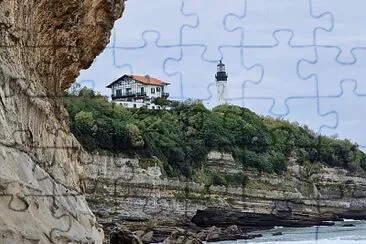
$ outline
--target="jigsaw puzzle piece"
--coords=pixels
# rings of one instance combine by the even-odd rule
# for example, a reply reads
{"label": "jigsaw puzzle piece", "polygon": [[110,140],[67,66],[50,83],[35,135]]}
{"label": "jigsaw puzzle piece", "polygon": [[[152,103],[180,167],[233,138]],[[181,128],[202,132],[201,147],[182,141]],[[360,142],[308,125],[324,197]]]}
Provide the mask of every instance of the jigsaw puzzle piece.
{"label": "jigsaw puzzle piece", "polygon": [[336,46],[340,48],[336,59],[340,62],[353,62],[356,58],[352,53],[352,49],[357,48],[366,48],[366,40],[363,33],[364,25],[366,21],[365,8],[365,0],[334,1],[324,0],[318,0],[316,1],[312,1],[312,8],[315,15],[328,12],[332,13],[333,24],[330,31],[326,31],[323,29],[318,29],[316,32],[316,44],[322,46]]}
{"label": "jigsaw puzzle piece", "polygon": [[276,100],[268,98],[267,99],[255,98],[245,99],[245,107],[255,112],[264,116],[269,116],[288,120],[292,122],[296,121],[302,125],[306,125],[310,128],[316,132],[320,132],[323,127],[330,128],[335,128],[337,124],[337,116],[336,112],[332,111],[328,111],[325,113],[320,113],[318,107],[318,101],[316,97],[306,97],[298,98],[294,97],[292,98],[288,98],[285,102],[288,109],[286,113],[280,114],[275,114],[271,113],[271,110],[274,106]]}
{"label": "jigsaw puzzle piece", "polygon": [[[193,16],[185,16],[182,12],[183,4],[182,0],[172,0],[174,1],[161,0],[149,1],[143,0],[126,1],[126,9],[122,18],[115,23],[114,32],[114,40],[112,45],[118,47],[137,47],[143,45],[142,34],[147,31],[159,33],[160,37],[159,44],[166,46],[176,46],[181,45],[181,28],[186,25],[194,25],[195,23]],[[161,16],[165,17],[163,22]]]}
{"label": "jigsaw puzzle piece", "polygon": [[320,133],[323,128],[336,128],[338,119],[336,112],[332,111],[325,111],[324,113],[320,113],[318,106],[318,98],[292,98],[285,101],[289,109],[289,113],[282,118],[292,121],[298,121],[301,125],[305,125],[314,131]]}
{"label": "jigsaw puzzle piece", "polygon": [[324,111],[335,110],[338,115],[338,123],[336,128],[323,128],[321,132],[330,135],[338,135],[339,138],[343,139],[347,138],[358,144],[362,146],[366,146],[366,136],[365,129],[366,113],[363,109],[366,105],[366,94],[361,94],[357,93],[357,82],[353,81],[342,81],[341,84],[342,91],[336,96],[332,96],[320,98],[319,103],[320,111]]}
{"label": "jigsaw puzzle piece", "polygon": [[[186,99],[191,98],[204,100],[209,107],[217,105],[217,96],[215,75],[216,73],[216,67],[219,60],[208,62],[201,58],[200,55],[204,49],[204,47],[198,46],[182,47],[182,54],[177,58],[172,58],[168,59],[165,65],[165,70],[168,75],[171,75],[172,82],[182,85],[178,99]],[[221,47],[220,50],[223,61],[226,65],[229,76],[228,81],[228,100],[237,100],[242,98],[242,87],[246,79],[256,80],[260,80],[262,71],[260,65],[245,66],[242,57],[241,48],[229,47]]]}
{"label": "jigsaw puzzle piece", "polygon": [[246,6],[244,13],[240,15],[229,14],[226,19],[226,28],[233,31],[241,28],[244,32],[244,46],[252,46],[275,45],[276,41],[273,37],[273,33],[279,30],[284,30],[292,32],[293,36],[290,41],[290,45],[314,45],[314,38],[315,30],[318,28],[329,30],[331,27],[331,16],[328,12],[318,16],[314,16],[311,11],[311,0],[299,0],[295,2],[291,0],[279,0],[275,1],[269,0],[245,0]]}
{"label": "jigsaw puzzle piece", "polygon": [[[198,46],[188,46],[186,47],[182,47],[180,55],[174,57],[168,58],[164,64],[165,73],[170,76],[171,84],[170,90],[171,92],[171,98],[176,99],[183,100],[191,98],[192,99],[200,99],[207,102],[213,98],[212,94],[206,89],[215,84],[215,80],[214,76],[215,70],[215,63],[204,61],[200,56],[204,49],[204,47]],[[212,72],[208,71],[212,70]]]}
{"label": "jigsaw puzzle piece", "polygon": [[82,86],[86,86],[94,89],[104,94],[109,94],[111,93],[110,89],[106,88],[105,86],[123,75],[123,74],[131,72],[131,68],[127,65],[115,65],[114,59],[115,61],[114,49],[106,48],[95,60],[92,65],[90,69],[80,71],[80,74],[76,80],[76,82]]}
{"label": "jigsaw puzzle piece", "polygon": [[[244,86],[247,81],[259,82],[262,78],[263,74],[263,67],[261,64],[255,63],[249,66],[244,61],[244,48],[226,47],[221,47],[220,50],[223,56],[223,60],[225,64],[228,75],[228,85],[227,83],[228,91],[228,101],[237,101],[240,99],[242,100],[244,96],[243,90]],[[215,92],[216,98],[217,96]]]}
{"label": "jigsaw puzzle piece", "polygon": [[250,98],[246,98],[246,97],[242,99],[242,106],[247,108],[256,113],[262,115],[267,116],[282,117],[280,116],[276,116],[270,113],[271,109],[274,105],[275,104],[275,100],[271,98],[254,98],[256,97]]}
{"label": "jigsaw puzzle piece", "polygon": [[304,58],[310,59],[316,57],[315,48],[311,47],[295,47],[288,45],[293,35],[287,32],[278,31],[273,34],[278,44],[271,47],[248,47],[244,48],[244,59],[247,64],[261,64],[263,67],[263,78],[259,81],[248,81],[245,83],[244,94],[244,100],[252,99],[262,99],[274,101],[274,105],[270,107],[269,113],[273,115],[284,115],[288,113],[288,109],[285,103],[286,98],[303,97],[316,97],[316,79],[309,80],[304,80],[299,78],[297,70],[298,61]]}
{"label": "jigsaw puzzle piece", "polygon": [[352,80],[357,81],[357,93],[366,93],[366,81],[364,68],[366,64],[366,50],[355,50],[354,53],[357,58],[353,63],[341,63],[336,60],[337,56],[340,51],[340,49],[336,47],[317,47],[317,57],[313,60],[303,60],[299,62],[299,74],[304,80],[315,76],[318,81],[318,92],[319,96],[335,96],[341,92],[341,88],[339,85],[341,81]]}
{"label": "jigsaw puzzle piece", "polygon": [[245,5],[243,0],[231,0],[229,5],[220,0],[202,0],[198,1],[194,0],[184,0],[183,10],[183,14],[190,16],[193,15],[196,17],[196,26],[187,26],[182,29],[182,40],[184,45],[200,45],[205,47],[202,56],[206,61],[215,61],[220,59],[219,47],[224,46],[241,46],[242,34],[238,32],[231,32],[225,28],[225,18],[227,14],[240,12],[244,11]]}

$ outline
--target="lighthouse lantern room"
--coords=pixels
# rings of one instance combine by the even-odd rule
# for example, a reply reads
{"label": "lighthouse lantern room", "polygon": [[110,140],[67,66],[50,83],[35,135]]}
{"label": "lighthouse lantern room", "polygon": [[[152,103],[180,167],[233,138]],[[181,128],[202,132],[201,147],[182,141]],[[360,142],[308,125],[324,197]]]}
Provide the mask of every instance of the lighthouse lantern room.
{"label": "lighthouse lantern room", "polygon": [[217,72],[215,77],[216,79],[217,95],[218,93],[217,99],[218,97],[218,103],[219,105],[227,103],[227,97],[228,93],[227,88],[227,80],[228,76],[225,69],[225,64],[222,63],[222,61],[221,59],[219,63],[217,66]]}

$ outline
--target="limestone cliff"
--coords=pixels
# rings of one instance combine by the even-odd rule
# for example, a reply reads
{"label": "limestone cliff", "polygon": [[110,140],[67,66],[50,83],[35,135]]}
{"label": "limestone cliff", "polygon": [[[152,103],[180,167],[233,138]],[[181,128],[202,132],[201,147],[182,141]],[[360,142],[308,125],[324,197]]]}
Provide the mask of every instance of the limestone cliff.
{"label": "limestone cliff", "polygon": [[[131,228],[143,229],[148,232],[152,227],[160,231],[161,226],[171,226],[179,223],[183,220],[190,220],[196,215],[196,211],[208,208],[221,208],[217,211],[199,211],[199,215],[194,220],[198,225],[207,226],[215,225],[217,226],[234,224],[251,227],[282,225],[297,226],[313,225],[324,221],[342,218],[366,219],[366,178],[351,175],[345,170],[325,167],[312,172],[294,163],[288,167],[287,171],[283,176],[259,174],[249,171],[243,171],[250,179],[244,187],[236,187],[212,185],[208,186],[190,181],[184,181],[176,179],[169,179],[164,176],[159,166],[147,166],[137,159],[114,155],[94,155],[89,161],[84,164],[85,170],[83,178],[87,187],[87,197],[92,209],[96,214],[102,224],[108,225],[116,223],[129,224]],[[234,173],[241,170],[230,154],[210,152],[204,167],[219,172]],[[136,221],[140,221],[140,226],[136,227]],[[250,213],[244,216],[242,212]]]}
{"label": "limestone cliff", "polygon": [[1,213],[0,222],[0,238],[7,243],[82,243],[98,243],[102,241],[103,234],[96,224],[95,218],[89,209],[79,186],[80,162],[84,156],[79,144],[69,131],[61,98],[63,92],[76,78],[80,69],[88,68],[94,59],[107,44],[114,21],[121,16],[124,8],[124,0],[4,0],[0,0],[0,173],[0,187],[1,191],[0,204]]}

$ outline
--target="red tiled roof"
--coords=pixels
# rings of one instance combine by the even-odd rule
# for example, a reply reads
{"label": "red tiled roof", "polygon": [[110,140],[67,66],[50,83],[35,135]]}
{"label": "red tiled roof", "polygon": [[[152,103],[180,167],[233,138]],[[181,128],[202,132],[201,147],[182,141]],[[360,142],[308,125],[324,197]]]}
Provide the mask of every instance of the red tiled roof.
{"label": "red tiled roof", "polygon": [[148,85],[169,85],[169,83],[161,81],[161,80],[154,78],[148,75],[143,76],[141,75],[124,75],[118,79],[114,81],[106,87],[109,88],[116,82],[124,78],[124,77],[128,77],[133,79],[143,84]]}
{"label": "red tiled roof", "polygon": [[128,75],[129,77],[142,83],[148,85],[162,85],[167,84],[167,83],[160,80],[152,77],[148,75],[143,76],[139,75]]}

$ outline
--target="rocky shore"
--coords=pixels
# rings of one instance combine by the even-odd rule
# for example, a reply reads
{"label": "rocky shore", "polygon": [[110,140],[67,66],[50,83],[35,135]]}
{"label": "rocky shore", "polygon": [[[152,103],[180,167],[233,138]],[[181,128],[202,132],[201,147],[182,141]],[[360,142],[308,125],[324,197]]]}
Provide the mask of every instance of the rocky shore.
{"label": "rocky shore", "polygon": [[[207,243],[223,241],[250,240],[252,239],[265,240],[277,240],[277,238],[286,239],[294,233],[302,233],[310,237],[318,225],[304,228],[295,227],[285,228],[282,226],[277,226],[273,228],[265,228],[261,229],[255,228],[250,228],[242,226],[233,225],[225,227],[219,227],[215,226],[207,227],[198,227],[191,223],[189,226],[181,227],[159,227],[167,232],[163,236],[157,237],[157,232],[161,233],[158,229],[154,229],[130,231],[124,226],[121,226],[114,229],[110,235],[110,243],[114,244],[121,243],[127,244],[132,243],[145,244],[152,243],[175,244],[190,244]],[[362,231],[365,225],[365,221],[351,220],[341,220],[343,221],[331,222],[325,222],[320,226],[325,227],[323,224],[330,226],[323,229],[322,233],[358,231]],[[294,228],[299,228],[299,230],[294,230]]]}
{"label": "rocky shore", "polygon": [[163,236],[157,234],[158,230],[151,230],[147,231],[138,230],[133,232],[128,230],[124,227],[115,228],[110,234],[109,243],[114,244],[118,244],[122,243],[127,244],[138,243],[142,243],[146,244],[151,243],[178,244],[199,244],[204,242],[202,241],[211,242],[231,240],[247,240],[257,238],[263,236],[260,234],[248,234],[246,230],[242,229],[235,225],[233,225],[226,228],[221,228],[213,226],[209,228],[197,229],[199,228],[191,229],[186,229],[175,227],[166,229],[167,233]]}

